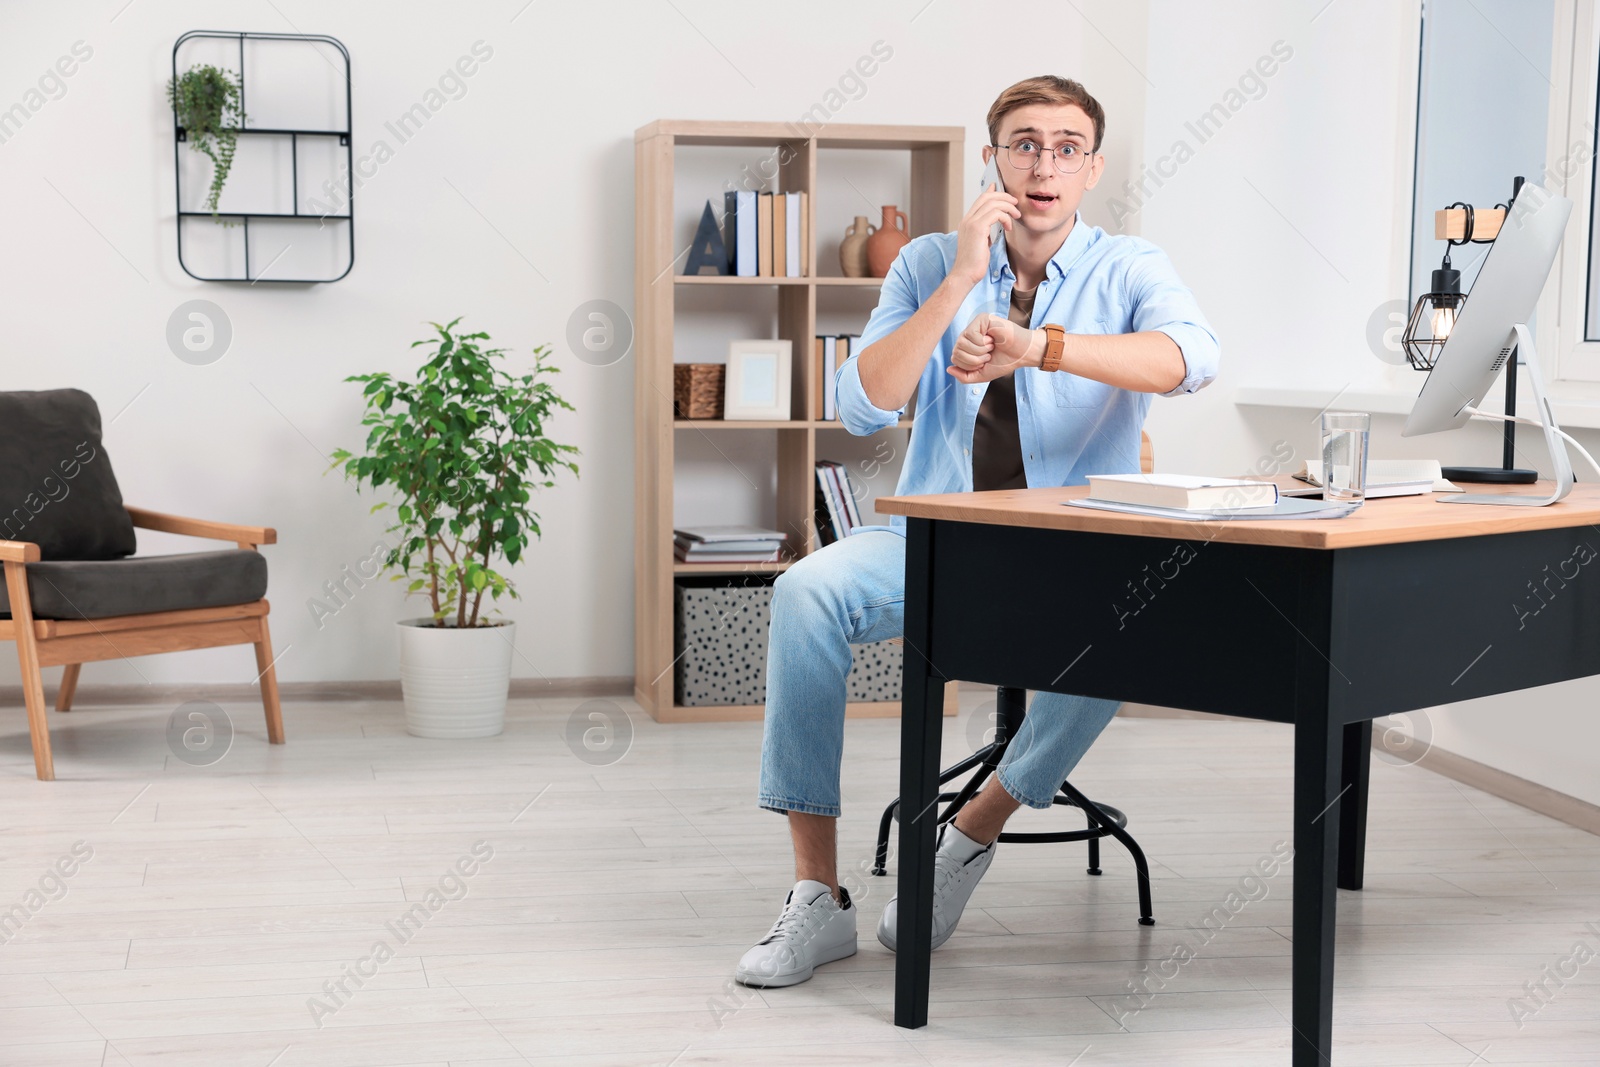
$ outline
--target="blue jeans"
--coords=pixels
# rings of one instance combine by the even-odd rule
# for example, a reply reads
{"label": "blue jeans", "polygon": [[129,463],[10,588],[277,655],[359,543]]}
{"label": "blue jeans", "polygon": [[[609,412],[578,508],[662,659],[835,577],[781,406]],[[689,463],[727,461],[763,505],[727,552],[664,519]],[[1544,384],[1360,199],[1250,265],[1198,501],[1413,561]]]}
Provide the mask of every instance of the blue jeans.
{"label": "blue jeans", "polygon": [[[853,664],[850,646],[903,635],[905,538],[884,528],[866,528],[803,558],[777,579],[772,600],[767,670],[767,694],[758,804],[764,808],[834,817],[840,816],[840,775],[848,674]],[[1116,713],[1118,701],[1039,692],[997,772],[1002,786],[1013,798],[1033,808],[1048,808],[1061,783]]]}

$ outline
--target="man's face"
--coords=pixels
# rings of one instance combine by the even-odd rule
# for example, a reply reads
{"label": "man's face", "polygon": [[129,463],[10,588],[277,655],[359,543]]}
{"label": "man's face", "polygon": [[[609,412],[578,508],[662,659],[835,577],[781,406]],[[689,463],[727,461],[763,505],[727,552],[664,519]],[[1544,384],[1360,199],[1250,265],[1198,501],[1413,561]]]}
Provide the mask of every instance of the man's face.
{"label": "man's face", "polygon": [[[1006,191],[1017,198],[1022,215],[1017,224],[1040,236],[1070,224],[1086,190],[1096,186],[1104,163],[1102,156],[1089,154],[1094,148],[1094,125],[1088,115],[1076,105],[1039,105],[1017,108],[1002,118],[997,145],[1017,146],[1026,140],[1038,148],[1036,167],[1029,171],[1024,155],[1016,149],[999,151],[998,167]],[[1063,144],[1075,145],[1080,156],[1064,166],[1053,151]],[[984,147],[985,163],[995,151]],[[1075,173],[1065,173],[1063,167],[1079,166]]]}

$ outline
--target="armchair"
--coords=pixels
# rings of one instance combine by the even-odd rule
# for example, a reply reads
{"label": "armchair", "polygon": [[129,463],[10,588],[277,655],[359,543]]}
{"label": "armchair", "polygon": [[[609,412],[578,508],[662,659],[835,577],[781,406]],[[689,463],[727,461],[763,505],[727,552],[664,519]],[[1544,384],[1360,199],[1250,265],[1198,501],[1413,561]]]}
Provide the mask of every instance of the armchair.
{"label": "armchair", "polygon": [[[86,392],[68,389],[36,392],[0,392],[0,556],[5,580],[0,592],[0,640],[16,641],[37,777],[52,781],[54,773],[41,669],[59,664],[65,668],[55,703],[58,712],[69,712],[83,662],[239,644],[253,645],[270,743],[281,744],[284,738],[268,623],[267,568],[257,546],[276,542],[274,529],[180,517],[124,505],[103,446],[98,408]],[[135,556],[135,528],[233,542],[231,549],[158,556]]]}

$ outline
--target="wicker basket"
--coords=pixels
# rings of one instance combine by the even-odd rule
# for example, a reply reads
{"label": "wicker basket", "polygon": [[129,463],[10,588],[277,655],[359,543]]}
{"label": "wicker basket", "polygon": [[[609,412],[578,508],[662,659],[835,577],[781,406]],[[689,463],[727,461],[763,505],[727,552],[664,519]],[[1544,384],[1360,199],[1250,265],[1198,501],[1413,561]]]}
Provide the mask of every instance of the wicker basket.
{"label": "wicker basket", "polygon": [[686,419],[718,419],[723,418],[725,370],[725,364],[701,363],[675,363],[674,368],[674,403],[676,417]]}

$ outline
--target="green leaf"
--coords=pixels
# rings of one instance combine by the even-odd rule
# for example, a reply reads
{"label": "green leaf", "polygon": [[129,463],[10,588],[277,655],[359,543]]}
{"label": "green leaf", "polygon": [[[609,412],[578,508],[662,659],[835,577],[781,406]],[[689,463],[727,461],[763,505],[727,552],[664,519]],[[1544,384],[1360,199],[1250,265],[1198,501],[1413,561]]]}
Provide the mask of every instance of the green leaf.
{"label": "green leaf", "polygon": [[535,346],[533,372],[512,376],[504,366],[509,354],[482,331],[458,332],[459,317],[446,324],[431,323],[436,337],[412,343],[425,354],[413,380],[400,380],[382,372],[346,378],[361,384],[367,405],[360,424],[369,428],[363,455],[336,450],[330,469],[339,465],[358,490],[383,488],[390,500],[373,504],[371,512],[394,505],[395,524],[388,529],[401,543],[384,562],[406,580],[408,594],[439,594],[443,616],[452,616],[463,588],[471,595],[518,597],[513,583],[489,565],[500,559],[514,566],[524,558],[530,538],[541,534],[537,517],[528,507],[531,489],[554,487],[559,471],[577,472],[575,446],[550,441],[545,427],[552,411],[574,409],[554,392],[547,379],[559,369],[547,362],[550,346]]}

